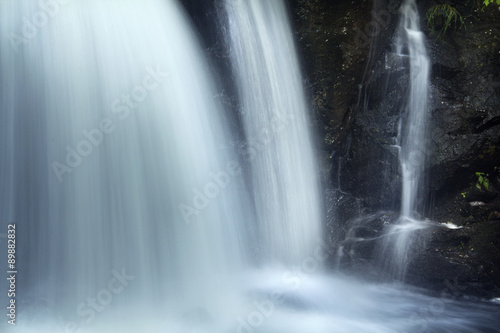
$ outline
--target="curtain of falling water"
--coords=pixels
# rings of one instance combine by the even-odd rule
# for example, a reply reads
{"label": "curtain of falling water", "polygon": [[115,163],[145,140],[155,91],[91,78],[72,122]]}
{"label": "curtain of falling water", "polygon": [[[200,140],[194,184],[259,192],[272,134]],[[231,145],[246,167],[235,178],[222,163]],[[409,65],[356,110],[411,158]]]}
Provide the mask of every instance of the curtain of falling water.
{"label": "curtain of falling water", "polygon": [[228,18],[228,31],[232,62],[241,102],[241,112],[248,143],[245,149],[246,157],[250,161],[254,200],[256,208],[260,243],[260,256],[266,260],[282,262],[296,262],[302,260],[310,254],[313,247],[318,244],[321,232],[320,222],[319,191],[315,176],[317,172],[311,144],[311,137],[307,116],[308,108],[304,95],[298,61],[285,4],[280,0],[261,0],[249,1],[227,0],[225,6]]}
{"label": "curtain of falling water", "polygon": [[[23,43],[17,44],[10,38],[0,39],[1,122],[0,127],[2,225],[15,220],[18,224],[19,264],[25,286],[23,295],[31,294],[73,314],[78,305],[106,285],[114,270],[136,276],[128,295],[139,294],[147,300],[144,304],[154,305],[153,299],[176,303],[175,307],[205,306],[222,297],[221,289],[230,288],[231,272],[239,271],[244,262],[237,229],[247,215],[239,200],[241,179],[234,175],[218,193],[212,186],[210,197],[195,209],[192,198],[212,180],[209,174],[227,170],[227,163],[234,157],[225,147],[229,139],[220,106],[214,99],[214,88],[192,30],[176,2],[171,0],[71,1],[43,10],[38,1],[17,0],[0,2],[0,26],[2,37],[12,33],[22,37]],[[23,18],[30,20],[38,13],[46,13],[47,22],[27,35],[23,33]],[[197,211],[186,219],[179,209],[181,202]]]}
{"label": "curtain of falling water", "polygon": [[408,113],[401,142],[401,161],[403,177],[403,186],[401,216],[405,218],[415,217],[422,195],[422,185],[424,181],[425,149],[425,141],[427,109],[429,86],[429,77],[430,63],[425,44],[425,37],[420,28],[418,9],[414,0],[408,0],[403,4],[400,34],[398,41],[398,49],[406,44],[409,52],[410,76],[410,91],[408,99]]}
{"label": "curtain of falling water", "polygon": [[[498,326],[498,308],[486,304],[437,299],[396,288],[310,274],[297,285],[297,276],[283,280],[283,272],[250,275],[252,292],[234,295],[244,306],[230,298],[232,273],[246,266],[235,234],[247,213],[240,203],[241,186],[236,176],[207,202],[199,197],[213,180],[211,176],[227,168],[226,163],[235,156],[222,148],[229,139],[199,50],[181,11],[172,0],[75,1],[66,3],[42,30],[14,53],[9,39],[0,38],[0,148],[1,224],[17,222],[20,276],[24,279],[18,298],[19,325],[6,332],[198,332],[209,333],[234,332],[419,332],[494,331]],[[249,66],[248,77],[255,86],[252,91],[265,100],[262,110],[247,108],[258,102],[243,102],[245,112],[268,113],[275,108],[282,132],[289,141],[289,149],[274,136],[272,150],[280,159],[266,165],[256,157],[251,160],[255,177],[268,172],[277,184],[261,190],[266,199],[277,192],[301,207],[302,220],[291,219],[288,205],[275,201],[290,224],[284,218],[264,231],[276,233],[277,248],[265,243],[275,260],[296,259],[296,245],[306,253],[317,229],[315,214],[298,197],[313,205],[311,188],[302,186],[310,168],[301,164],[312,160],[302,140],[295,139],[287,126],[304,130],[303,115],[294,113],[304,100],[290,82],[300,83],[295,62],[283,55],[279,62],[274,54],[291,45],[290,36],[270,22],[286,24],[283,3],[250,1],[248,14],[265,30],[253,35],[262,45],[252,50],[262,67]],[[112,268],[136,277],[91,323],[70,330],[64,327],[80,304],[108,289]],[[23,16],[30,18],[38,9],[38,1],[0,1],[0,34],[21,31]],[[62,174],[62,183],[52,168],[54,160],[65,165],[68,147],[85,155],[80,162],[73,154],[71,172]],[[29,313],[28,294],[34,294],[38,286],[38,295],[54,302],[53,313],[44,313],[47,304],[38,303],[39,314]],[[187,217],[178,210],[181,202],[199,211]],[[292,179],[282,164],[286,162],[300,168]],[[120,316],[124,299],[129,301],[132,311]],[[41,324],[51,318],[63,324],[47,328]],[[96,127],[108,131],[101,139],[95,132]],[[272,206],[256,200],[258,207],[272,210]],[[242,40],[251,39],[248,30],[242,29]],[[210,320],[199,307],[209,310],[215,320]],[[287,98],[281,89],[283,85],[289,90]],[[242,92],[251,85],[242,81]],[[288,156],[275,147],[291,151]],[[163,308],[162,303],[173,303],[172,307]],[[294,227],[304,232],[298,237]],[[281,243],[278,235],[289,238]],[[250,69],[261,72],[258,78]],[[285,113],[292,121],[280,118]],[[285,249],[295,252],[284,256]]]}

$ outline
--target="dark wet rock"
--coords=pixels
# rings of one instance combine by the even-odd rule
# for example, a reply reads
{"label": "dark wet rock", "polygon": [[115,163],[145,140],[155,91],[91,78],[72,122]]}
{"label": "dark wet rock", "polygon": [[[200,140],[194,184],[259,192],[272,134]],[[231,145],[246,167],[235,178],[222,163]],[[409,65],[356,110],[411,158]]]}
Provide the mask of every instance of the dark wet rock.
{"label": "dark wet rock", "polygon": [[354,106],[358,98],[360,82],[368,56],[369,46],[359,33],[370,20],[370,2],[365,0],[353,2],[347,1],[309,0],[293,0],[292,5],[292,11],[298,32],[297,36],[302,53],[316,117],[318,130],[321,136],[324,149],[331,151],[338,149],[350,130],[354,114]]}
{"label": "dark wet rock", "polygon": [[[447,288],[446,284],[459,284],[459,293],[487,297],[498,294],[499,281],[498,223],[493,223],[494,213],[500,211],[500,84],[500,16],[496,7],[478,11],[472,1],[462,0],[452,2],[466,20],[463,28],[450,28],[442,40],[426,27],[425,10],[438,3],[434,0],[423,0],[418,3],[422,19],[421,24],[428,41],[428,49],[432,64],[427,144],[427,192],[425,216],[434,221],[453,223],[464,228],[455,230],[438,228],[418,232],[423,241],[421,250],[411,263],[407,277],[408,282],[437,290]],[[398,15],[393,15],[389,23],[383,26],[375,37],[371,51],[359,33],[374,18],[369,14],[373,2],[377,13],[392,1],[366,1],[292,0],[291,6],[317,121],[317,125],[322,141],[322,174],[326,185],[338,189],[327,196],[329,240],[342,242],[344,256],[342,262],[343,267],[375,266],[376,244],[370,240],[380,234],[382,217],[372,218],[381,210],[399,211],[401,192],[401,178],[396,144],[400,115],[404,111],[409,79],[406,60],[393,54],[392,45]],[[488,174],[489,188],[477,188],[477,172]],[[359,215],[370,215],[371,219],[359,220]],[[470,205],[480,201],[485,205]]]}
{"label": "dark wet rock", "polygon": [[470,15],[465,19],[465,26],[461,29],[453,29],[445,37],[444,41],[429,38],[433,64],[432,81],[431,138],[432,148],[429,168],[431,190],[443,192],[453,192],[471,182],[477,171],[491,173],[496,165],[500,164],[500,125],[500,15],[489,8],[483,11],[475,10],[464,1],[460,1],[455,5],[462,13]]}
{"label": "dark wet rock", "polygon": [[336,189],[327,189],[325,192],[327,202],[329,203],[327,207],[327,242],[336,246],[345,239],[350,229],[348,221],[353,215],[360,215],[359,207],[359,203],[357,198],[349,194]]}
{"label": "dark wet rock", "polygon": [[490,213],[488,217],[488,221],[500,222],[500,212],[496,211],[494,211]]}
{"label": "dark wet rock", "polygon": [[490,177],[489,190],[477,188],[477,177],[462,188],[457,190],[453,186],[448,193],[442,193],[432,211],[432,220],[443,223],[453,223],[462,229],[437,229],[429,236],[424,250],[413,260],[409,270],[409,281],[421,286],[432,287],[437,290],[443,287],[445,281],[455,281],[462,287],[461,294],[487,298],[499,297],[500,293],[500,223],[496,219],[496,213],[500,208],[500,199],[498,191],[500,179],[494,175]]}
{"label": "dark wet rock", "polygon": [[427,288],[432,287],[437,290],[445,288],[447,283],[452,281],[460,287],[461,295],[472,295],[488,299],[500,296],[500,222],[483,222],[466,226],[461,229],[452,229],[438,228],[429,235],[425,249],[418,254],[412,261],[407,274],[407,281]]}

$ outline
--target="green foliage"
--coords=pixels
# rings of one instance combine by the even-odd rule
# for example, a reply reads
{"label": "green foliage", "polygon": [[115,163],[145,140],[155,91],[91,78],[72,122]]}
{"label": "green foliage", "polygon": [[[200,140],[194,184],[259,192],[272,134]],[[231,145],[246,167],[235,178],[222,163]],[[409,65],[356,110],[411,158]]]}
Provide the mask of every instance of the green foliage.
{"label": "green foliage", "polygon": [[454,24],[456,29],[459,24],[460,27],[464,25],[464,21],[463,18],[456,8],[451,6],[447,4],[443,4],[439,5],[435,5],[431,7],[427,10],[426,15],[429,27],[432,31],[436,31],[436,28],[441,27],[439,33],[439,37],[442,39],[451,25]]}
{"label": "green foliage", "polygon": [[478,189],[482,189],[483,186],[487,191],[489,188],[489,181],[488,177],[489,175],[482,172],[476,172],[476,176],[478,177],[478,182],[477,180],[476,186]]}
{"label": "green foliage", "polygon": [[495,4],[499,5],[499,11],[500,9],[500,0],[484,0],[483,2],[484,6],[488,6],[490,4],[497,3]]}
{"label": "green foliage", "polygon": [[462,192],[461,194],[463,198],[465,198],[467,193],[469,192]]}
{"label": "green foliage", "polygon": [[483,11],[486,10],[484,9],[490,5],[490,4],[495,5],[495,4],[498,5],[498,9],[500,10],[500,0],[469,0],[466,2],[466,6],[467,5],[472,1],[473,5]]}

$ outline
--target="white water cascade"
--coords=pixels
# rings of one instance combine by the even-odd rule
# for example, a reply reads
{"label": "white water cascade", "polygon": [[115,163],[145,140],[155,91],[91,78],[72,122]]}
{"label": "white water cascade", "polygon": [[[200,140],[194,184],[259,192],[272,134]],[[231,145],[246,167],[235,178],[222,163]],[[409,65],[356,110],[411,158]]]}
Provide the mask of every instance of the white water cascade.
{"label": "white water cascade", "polygon": [[322,232],[320,202],[316,167],[312,147],[308,116],[308,109],[302,85],[298,61],[284,2],[260,0],[253,1],[225,0],[228,19],[231,55],[241,102],[241,112],[248,144],[246,148],[250,164],[253,195],[256,209],[260,256],[268,260],[283,263],[298,263],[311,254],[320,241]]}
{"label": "white water cascade", "polygon": [[400,11],[401,16],[396,38],[396,55],[408,58],[410,83],[406,107],[402,116],[400,128],[400,150],[399,157],[402,175],[402,187],[401,210],[398,224],[391,227],[385,242],[382,256],[392,274],[399,279],[404,279],[407,265],[411,257],[412,248],[414,244],[414,230],[425,228],[426,224],[420,221],[419,207],[425,194],[423,190],[426,149],[425,140],[428,105],[430,61],[426,50],[424,33],[420,30],[420,18],[415,0],[405,0],[402,5]]}
{"label": "white water cascade", "polygon": [[[1,151],[2,155],[2,222],[16,222],[18,227],[19,256],[19,296],[25,296],[18,327],[26,325],[30,318],[42,317],[47,320],[63,317],[65,322],[46,325],[51,332],[57,332],[68,323],[74,322],[83,332],[106,316],[111,296],[114,304],[125,304],[133,314],[139,306],[142,317],[147,314],[162,321],[168,315],[179,316],[196,308],[209,309],[216,314],[219,308],[215,305],[236,294],[230,291],[233,275],[246,265],[239,227],[248,215],[242,201],[242,179],[238,175],[237,156],[223,146],[231,140],[221,107],[214,98],[216,91],[193,31],[176,1],[146,0],[102,1],[98,0],[72,1],[63,4],[53,1],[47,9],[37,1],[1,1],[0,7],[2,36],[21,36],[22,44],[11,38],[1,38],[0,68],[2,115]],[[140,331],[144,321],[138,316],[128,316],[129,331]],[[26,27],[24,17],[29,20],[46,19],[46,25]],[[135,277],[123,282],[124,286],[107,283],[124,276]],[[98,305],[94,310],[88,297],[97,297]]]}
{"label": "white water cascade", "polygon": [[[321,243],[321,206],[299,67],[286,8],[282,0],[247,0],[225,1],[235,77],[247,140],[244,150],[237,151],[227,148],[233,140],[208,64],[182,8],[173,0],[46,0],[0,0],[0,35],[0,63],[0,236],[4,236],[8,223],[16,223],[17,246],[16,327],[7,323],[7,280],[0,278],[1,332],[42,333],[106,333],[111,332],[136,333],[341,333],[458,332],[485,332],[495,326],[498,308],[487,303],[443,300],[391,284],[379,284],[325,272],[321,266],[334,253]],[[7,273],[6,252],[0,254],[0,270]],[[2,248],[6,237],[0,237]]]}
{"label": "white water cascade", "polygon": [[403,3],[400,33],[404,30],[405,37],[399,36],[398,46],[401,50],[403,44],[407,46],[409,53],[410,77],[410,88],[407,109],[408,114],[405,123],[401,140],[401,151],[400,156],[403,179],[401,218],[406,219],[418,219],[417,211],[420,198],[423,194],[422,189],[426,151],[425,141],[426,129],[426,121],[428,112],[429,79],[430,63],[425,44],[425,36],[420,29],[418,9],[414,0],[408,0]]}

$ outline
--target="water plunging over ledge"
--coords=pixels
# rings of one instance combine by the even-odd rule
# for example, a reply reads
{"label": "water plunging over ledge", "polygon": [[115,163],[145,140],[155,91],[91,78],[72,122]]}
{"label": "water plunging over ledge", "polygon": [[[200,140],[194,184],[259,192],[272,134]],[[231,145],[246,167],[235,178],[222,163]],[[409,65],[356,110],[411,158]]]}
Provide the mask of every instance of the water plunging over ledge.
{"label": "water plunging over ledge", "polygon": [[[379,284],[322,270],[322,264],[336,254],[321,242],[321,207],[302,80],[284,0],[227,0],[232,58],[249,150],[241,152],[226,148],[232,137],[207,64],[195,34],[180,6],[173,0],[72,1],[52,3],[50,22],[13,50],[10,39],[0,38],[0,151],[3,161],[0,165],[0,223],[17,222],[19,275],[16,328],[0,322],[2,332],[17,332],[286,333],[418,332],[426,329],[431,332],[480,331],[495,329],[498,307],[485,302],[444,300],[395,284]],[[0,1],[0,34],[19,33],[23,17],[41,16],[38,0]],[[245,186],[238,161],[249,163],[251,186]],[[6,278],[0,282],[2,304],[6,304]],[[1,260],[0,268],[6,273],[6,260]],[[415,217],[410,206],[408,216]]]}
{"label": "water plunging over ledge", "polygon": [[255,155],[250,159],[250,164],[253,196],[255,204],[260,254],[259,262],[273,262],[290,264],[299,263],[303,258],[313,254],[314,247],[322,237],[320,194],[317,176],[316,158],[313,154],[309,121],[309,111],[302,85],[298,59],[284,2],[259,0],[255,1],[226,0],[225,4],[227,13],[229,46],[235,74],[235,81],[239,91],[243,124],[249,147]]}

